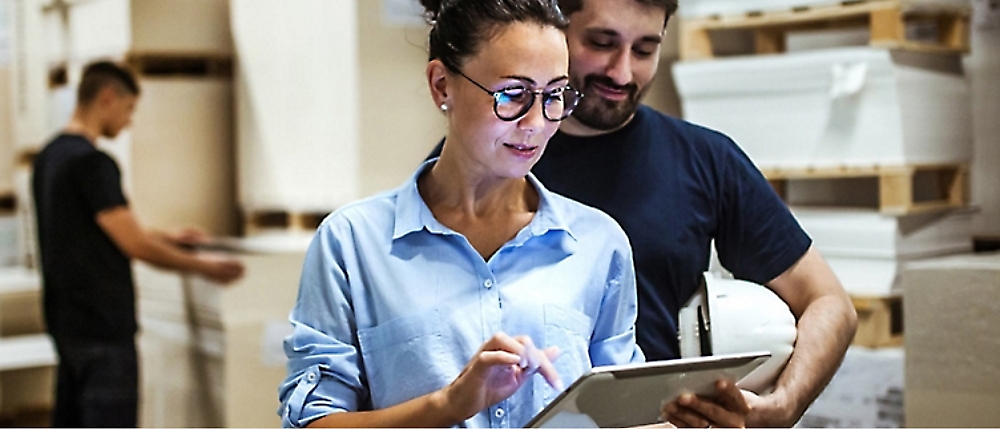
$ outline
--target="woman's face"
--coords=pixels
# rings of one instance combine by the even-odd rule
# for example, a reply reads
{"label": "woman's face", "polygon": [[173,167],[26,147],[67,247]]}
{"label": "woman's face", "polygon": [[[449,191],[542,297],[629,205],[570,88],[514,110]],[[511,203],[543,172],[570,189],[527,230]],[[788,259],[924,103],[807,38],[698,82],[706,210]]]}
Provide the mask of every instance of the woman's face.
{"label": "woman's face", "polygon": [[[499,91],[518,86],[532,92],[556,90],[568,84],[568,50],[564,33],[556,28],[536,24],[514,23],[503,28],[494,38],[485,42],[478,54],[466,60],[460,74],[448,74],[448,106],[449,129],[447,150],[458,152],[465,163],[482,174],[506,178],[523,178],[541,156],[548,140],[558,128],[559,123],[547,120],[543,115],[543,97],[537,94],[528,112],[517,120],[504,121],[494,113],[494,98],[471,81],[477,82],[489,91]],[[532,97],[531,93],[523,93],[523,97]]]}

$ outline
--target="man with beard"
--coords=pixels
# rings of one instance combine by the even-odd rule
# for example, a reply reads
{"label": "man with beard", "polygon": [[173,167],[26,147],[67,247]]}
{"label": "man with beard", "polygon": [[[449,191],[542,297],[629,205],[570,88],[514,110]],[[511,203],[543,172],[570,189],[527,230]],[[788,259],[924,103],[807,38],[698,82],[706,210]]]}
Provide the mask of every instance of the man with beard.
{"label": "man with beard", "polygon": [[770,394],[760,396],[744,393],[730,383],[720,383],[716,401],[686,395],[667,407],[669,421],[680,427],[792,426],[831,379],[855,333],[857,316],[846,292],[807,236],[755,166],[731,139],[724,135],[663,114],[640,104],[658,68],[659,52],[668,18],[676,11],[677,0],[559,0],[560,8],[571,19],[567,34],[570,56],[570,84],[585,94],[571,117],[564,121],[532,171],[549,189],[607,212],[624,228],[633,247],[638,281],[639,305],[637,340],[650,361],[678,358],[677,312],[697,290],[702,273],[708,269],[713,238],[722,264],[737,277],[768,286],[788,304],[797,320],[798,337],[793,355]]}

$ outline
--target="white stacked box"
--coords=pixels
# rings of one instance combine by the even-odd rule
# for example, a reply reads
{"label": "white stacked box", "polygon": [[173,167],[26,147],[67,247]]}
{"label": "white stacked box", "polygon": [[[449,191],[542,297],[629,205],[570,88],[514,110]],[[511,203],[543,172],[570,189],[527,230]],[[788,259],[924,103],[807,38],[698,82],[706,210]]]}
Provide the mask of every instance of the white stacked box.
{"label": "white stacked box", "polygon": [[872,349],[858,346],[851,346],[848,350],[843,362],[826,388],[804,414],[796,426],[802,428],[889,428],[906,427],[904,419],[904,380],[905,352],[902,347]]}
{"label": "white stacked box", "polygon": [[[844,2],[836,0],[756,0],[752,1],[740,0],[684,0],[679,3],[679,14],[684,18],[691,18],[718,15],[724,16],[733,15],[739,15],[750,12],[775,11],[791,10],[795,8],[838,5]],[[969,0],[901,0],[906,5],[940,5],[952,7],[960,7],[969,8]]]}
{"label": "white stacked box", "polygon": [[272,427],[279,424],[276,391],[285,374],[282,340],[292,330],[286,318],[295,301],[306,242],[298,238],[260,237],[235,243],[247,252],[239,256],[246,266],[245,277],[232,285],[220,286],[198,277],[178,275],[135,264],[142,329],[139,342],[143,367],[141,425],[149,427]]}
{"label": "white stacked box", "polygon": [[910,262],[937,256],[971,251],[971,227],[973,212],[963,211],[894,217],[882,215],[873,210],[838,208],[793,208],[793,213],[803,228],[812,237],[815,246],[822,254],[849,293],[858,296],[881,297],[900,293],[902,268]]}
{"label": "white stacked box", "polygon": [[851,47],[798,53],[675,63],[674,72],[687,120],[724,132],[735,140],[759,167],[857,166],[968,162],[971,155],[971,107],[969,90],[957,59],[864,47]]}
{"label": "white stacked box", "polygon": [[[276,0],[234,0],[231,6],[233,35],[240,60],[237,81],[238,201],[244,211],[329,212],[357,198],[360,187],[360,134],[358,48],[358,26],[355,2],[337,2],[313,0],[290,3]],[[384,117],[390,121],[395,112],[386,111]]]}
{"label": "white stacked box", "polygon": [[1000,427],[1000,360],[1000,337],[995,333],[1000,321],[1000,253],[952,256],[910,265],[903,274],[906,363],[906,422],[908,427]]}
{"label": "white stacked box", "polygon": [[141,221],[149,226],[165,230],[194,226],[216,235],[232,235],[238,233],[234,172],[233,88],[231,79],[206,77],[186,78],[164,78],[151,77],[142,79],[142,99],[136,112],[131,130],[130,160],[132,183],[130,202]]}

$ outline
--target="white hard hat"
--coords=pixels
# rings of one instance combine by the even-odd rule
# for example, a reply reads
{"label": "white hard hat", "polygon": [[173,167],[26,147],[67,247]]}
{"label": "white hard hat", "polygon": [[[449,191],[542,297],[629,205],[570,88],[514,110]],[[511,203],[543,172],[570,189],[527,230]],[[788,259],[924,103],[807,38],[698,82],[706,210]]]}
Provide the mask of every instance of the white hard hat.
{"label": "white hard hat", "polygon": [[771,353],[770,359],[736,384],[741,388],[760,394],[770,390],[792,353],[797,335],[795,318],[784,301],[767,288],[757,284],[739,280],[719,278],[710,273],[704,273],[702,287],[679,312],[678,335],[681,357],[692,357],[766,351]]}

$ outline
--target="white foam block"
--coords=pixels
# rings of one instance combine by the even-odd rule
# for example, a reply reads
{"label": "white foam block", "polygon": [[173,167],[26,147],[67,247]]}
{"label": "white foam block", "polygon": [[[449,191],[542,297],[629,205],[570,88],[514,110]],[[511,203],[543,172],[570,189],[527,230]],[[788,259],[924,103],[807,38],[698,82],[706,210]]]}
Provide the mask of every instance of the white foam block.
{"label": "white foam block", "polygon": [[674,71],[686,119],[723,132],[732,137],[759,167],[847,166],[894,165],[918,163],[953,163],[969,161],[971,154],[971,109],[969,88],[958,60],[931,55],[891,51],[877,48],[854,47],[807,52],[675,63]]}

